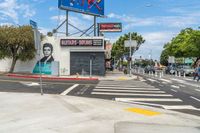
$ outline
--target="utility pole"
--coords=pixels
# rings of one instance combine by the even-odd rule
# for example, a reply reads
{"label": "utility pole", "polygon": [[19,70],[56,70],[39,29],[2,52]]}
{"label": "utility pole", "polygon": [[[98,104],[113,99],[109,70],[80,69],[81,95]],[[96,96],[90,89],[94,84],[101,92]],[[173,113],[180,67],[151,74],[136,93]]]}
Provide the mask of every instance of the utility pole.
{"label": "utility pole", "polygon": [[68,19],[69,13],[67,9],[66,12],[66,35],[68,38],[69,34],[69,26],[68,28],[69,24],[69,19],[68,21],[69,17]]}
{"label": "utility pole", "polygon": [[96,16],[94,16],[94,36],[96,36]]}
{"label": "utility pole", "polygon": [[39,68],[40,78],[39,76],[40,83],[40,87],[41,95],[43,95],[42,79],[41,61],[40,62],[41,56],[41,45],[40,34],[38,30],[37,23],[35,21],[31,20],[30,21],[30,25],[32,26],[34,33],[35,48],[37,49],[37,53],[39,57]]}
{"label": "utility pole", "polygon": [[131,78],[131,65],[132,61],[131,48],[131,33],[130,31],[129,43],[130,47],[129,45],[130,50],[129,53],[130,58],[129,56],[130,60],[129,58],[130,61],[129,62],[129,75]]}

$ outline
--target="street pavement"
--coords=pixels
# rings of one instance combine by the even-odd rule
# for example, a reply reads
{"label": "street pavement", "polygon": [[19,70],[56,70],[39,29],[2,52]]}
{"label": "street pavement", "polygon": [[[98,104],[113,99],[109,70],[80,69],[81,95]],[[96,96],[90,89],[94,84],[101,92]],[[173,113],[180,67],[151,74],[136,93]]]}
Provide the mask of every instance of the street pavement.
{"label": "street pavement", "polygon": [[22,93],[4,92],[0,92],[0,133],[69,133],[131,133],[135,132],[140,133],[186,133],[200,133],[200,117],[179,113],[172,111],[149,107],[136,104],[121,103],[115,101],[100,99],[58,95],[52,94],[46,94],[42,96],[36,93]]}
{"label": "street pavement", "polygon": [[135,74],[130,77],[118,71],[113,72],[108,72],[105,77],[97,77],[101,80],[97,81],[60,80],[49,80],[45,79],[42,84],[44,95],[40,95],[40,88],[39,79],[9,77],[2,75],[0,78],[0,133],[55,133],[64,133],[68,132],[73,133],[129,133],[135,132],[140,133],[177,133],[181,131],[183,133],[200,133],[199,101],[199,89],[196,82],[184,80],[178,77],[175,81],[172,77],[168,79],[164,78],[160,78],[153,76],[139,74]]}
{"label": "street pavement", "polygon": [[200,83],[195,81],[190,77],[179,77],[171,75],[165,75],[165,74],[161,77],[157,75],[138,73],[133,73],[136,75],[141,76],[140,80],[147,83],[151,85],[159,88],[166,92],[166,93],[171,94],[175,97],[181,99],[183,105],[184,104],[186,105],[173,108],[171,109],[174,110],[182,112],[194,114],[199,116],[200,114],[199,109],[200,111]]}
{"label": "street pavement", "polygon": [[[198,87],[198,83],[190,80],[185,80],[179,77],[171,77],[167,75],[161,78],[142,74],[135,74],[130,77],[118,71],[108,72],[105,77],[98,77],[100,81],[92,81],[54,80],[44,80],[42,85],[44,94],[48,94],[67,95],[81,97],[95,98],[104,99],[121,102],[144,105],[168,110],[172,110],[194,115],[200,116],[200,90]],[[41,91],[40,85],[37,79],[15,78],[0,76],[0,91],[3,92],[33,93],[40,93]]]}

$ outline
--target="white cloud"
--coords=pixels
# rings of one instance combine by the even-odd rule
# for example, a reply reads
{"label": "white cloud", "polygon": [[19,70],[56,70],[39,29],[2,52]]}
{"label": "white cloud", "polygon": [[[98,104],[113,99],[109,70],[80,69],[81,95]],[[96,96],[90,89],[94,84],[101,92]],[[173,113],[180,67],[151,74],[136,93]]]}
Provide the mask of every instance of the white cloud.
{"label": "white cloud", "polygon": [[90,15],[82,14],[82,18],[86,20],[89,20],[90,21],[94,19],[94,17]]}
{"label": "white cloud", "polygon": [[19,19],[19,17],[21,14],[24,18],[31,17],[34,15],[35,15],[35,11],[31,9],[29,5],[21,3],[21,4],[16,0],[4,0],[4,1],[0,3],[0,12],[1,18],[0,18],[1,20],[5,20],[12,19],[14,23],[18,23]]}
{"label": "white cloud", "polygon": [[13,19],[14,21],[14,22],[18,23],[18,15],[15,10],[16,4],[17,6],[16,0],[4,0],[4,2],[0,3],[0,14],[2,14],[4,19],[6,19],[6,17],[9,17]]}
{"label": "white cloud", "polygon": [[146,43],[154,44],[155,45],[159,44],[163,44],[170,41],[170,40],[175,33],[169,31],[166,31],[162,32],[155,32],[145,33],[142,35],[146,41]]}
{"label": "white cloud", "polygon": [[[69,27],[69,32],[72,34],[76,32],[80,32],[79,31],[71,26],[72,25],[81,30],[87,30],[85,29],[89,28],[90,24],[89,25],[88,21],[84,20],[81,18],[77,16],[69,16],[69,22],[71,25]],[[50,19],[54,21],[57,21],[60,25],[66,18],[66,16],[65,15],[61,15],[59,16],[52,16]],[[66,27],[65,23],[61,28],[62,29],[57,30],[60,32],[65,32]],[[80,34],[82,34],[81,32]]]}
{"label": "white cloud", "polygon": [[198,24],[200,21],[198,18],[200,16],[200,12],[192,12],[187,14],[176,16],[158,16],[143,18],[136,17],[123,14],[124,15],[119,15],[114,13],[110,13],[108,16],[109,18],[118,19],[123,22],[124,22],[124,30],[127,30],[134,27],[143,26],[160,26],[172,28],[183,28],[191,25]]}
{"label": "white cloud", "polygon": [[65,15],[62,15],[58,16],[53,16],[49,19],[56,21],[59,21],[60,22],[65,20],[66,18],[66,16]]}
{"label": "white cloud", "polygon": [[187,11],[181,8],[172,8],[167,11],[173,13],[183,14],[184,12],[184,14],[188,12]]}
{"label": "white cloud", "polygon": [[41,27],[39,27],[39,30],[42,34],[47,35],[47,33],[52,31],[52,30],[47,28]]}
{"label": "white cloud", "polygon": [[53,11],[59,9],[56,7],[49,7],[49,11]]}
{"label": "white cloud", "polygon": [[8,26],[12,26],[14,24],[12,23],[0,23],[0,26],[7,25]]}
{"label": "white cloud", "polygon": [[162,52],[164,44],[165,44],[171,40],[173,36],[175,36],[176,33],[174,32],[168,31],[165,31],[161,32],[153,32],[143,33],[142,35],[145,40],[146,40],[144,44],[141,45],[139,49],[134,55],[134,56],[138,57],[142,56],[144,58],[149,58],[149,55],[152,54],[153,59],[155,59],[159,60],[161,52]]}
{"label": "white cloud", "polygon": [[18,12],[22,13],[24,18],[26,18],[34,16],[36,13],[33,9],[31,9],[29,5],[24,4],[20,4],[15,8],[21,11]]}

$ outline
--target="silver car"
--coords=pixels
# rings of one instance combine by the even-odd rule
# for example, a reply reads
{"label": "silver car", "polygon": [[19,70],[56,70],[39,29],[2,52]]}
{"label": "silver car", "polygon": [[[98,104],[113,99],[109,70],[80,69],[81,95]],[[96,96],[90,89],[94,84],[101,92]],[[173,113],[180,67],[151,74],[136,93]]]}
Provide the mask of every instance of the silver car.
{"label": "silver car", "polygon": [[184,75],[185,72],[185,75],[191,76],[192,74],[193,76],[194,70],[195,69],[190,66],[184,65],[182,66],[177,67],[177,72],[180,72],[181,75]]}

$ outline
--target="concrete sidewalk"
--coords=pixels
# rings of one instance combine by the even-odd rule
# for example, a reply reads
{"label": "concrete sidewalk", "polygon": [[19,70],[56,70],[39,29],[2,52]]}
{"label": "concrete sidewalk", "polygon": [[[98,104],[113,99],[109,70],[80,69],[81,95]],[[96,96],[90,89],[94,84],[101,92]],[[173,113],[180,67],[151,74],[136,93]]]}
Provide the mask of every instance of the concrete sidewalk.
{"label": "concrete sidewalk", "polygon": [[113,101],[104,100],[78,97],[55,95],[46,95],[18,93],[4,93],[0,92],[0,133],[170,133],[200,133],[200,118],[195,116],[154,108],[131,104],[121,103]]}

